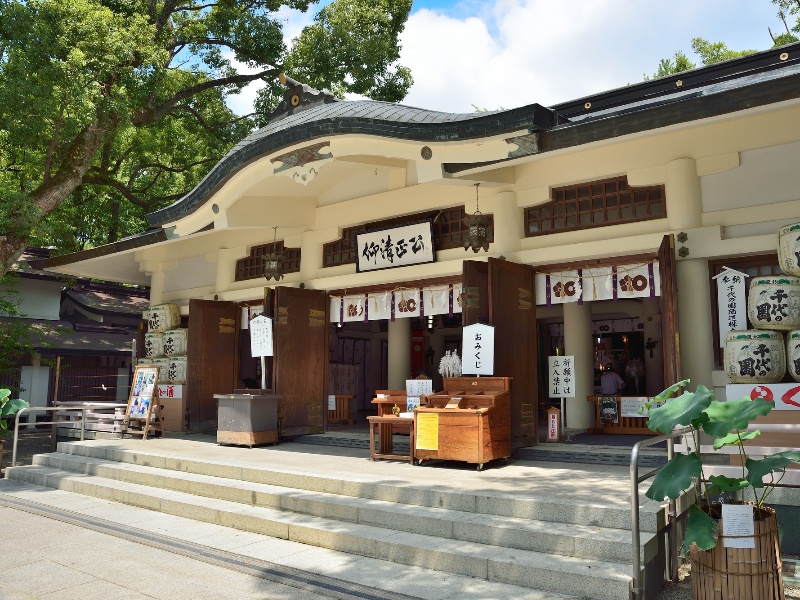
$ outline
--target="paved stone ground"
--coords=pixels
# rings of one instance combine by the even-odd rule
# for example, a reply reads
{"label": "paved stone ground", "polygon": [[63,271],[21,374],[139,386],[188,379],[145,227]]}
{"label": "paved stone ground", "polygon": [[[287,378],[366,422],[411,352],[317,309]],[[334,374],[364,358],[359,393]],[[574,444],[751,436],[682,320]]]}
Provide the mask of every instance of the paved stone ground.
{"label": "paved stone ground", "polygon": [[[20,430],[20,436],[17,445],[17,464],[26,465],[31,464],[32,457],[36,454],[55,451],[52,444],[52,435],[50,431],[41,429],[27,430]],[[13,448],[13,437],[8,437],[3,440],[3,447],[0,474],[4,474],[4,468],[11,464]]]}

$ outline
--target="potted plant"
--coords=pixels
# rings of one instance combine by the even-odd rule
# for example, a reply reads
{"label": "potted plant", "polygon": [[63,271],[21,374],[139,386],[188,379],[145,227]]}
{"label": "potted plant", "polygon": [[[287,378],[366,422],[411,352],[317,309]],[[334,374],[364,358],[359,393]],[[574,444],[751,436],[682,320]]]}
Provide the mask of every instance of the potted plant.
{"label": "potted plant", "polygon": [[[779,556],[777,523],[774,510],[764,504],[783,476],[785,466],[800,462],[800,451],[780,452],[759,460],[748,458],[744,442],[760,435],[759,430],[747,431],[748,427],[758,416],[768,414],[774,407],[774,401],[745,398],[725,402],[716,400],[712,391],[699,384],[694,392],[684,391],[680,396],[672,397],[690,381],[685,380],[671,386],[655,397],[654,402],[664,404],[649,411],[648,426],[653,431],[670,434],[681,427],[693,440],[686,453],[678,453],[658,472],[645,496],[655,500],[677,499],[688,490],[692,500],[683,544],[684,552],[691,551],[693,587],[693,598],[747,597],[762,600],[784,598]],[[729,546],[737,545],[727,540],[746,536],[722,535],[720,529],[721,505],[711,501],[720,495],[737,496],[741,494],[744,499],[737,503],[753,505],[755,549],[736,549],[735,554]],[[714,450],[736,445],[742,466],[741,478],[718,475],[704,476],[700,450],[699,430],[712,437]],[[734,594],[718,596],[720,584]],[[704,586],[703,577],[713,578],[713,585]],[[735,590],[751,590],[748,594],[737,596]]]}
{"label": "potted plant", "polygon": [[20,410],[29,406],[29,403],[20,399],[11,399],[11,390],[4,388],[0,388],[0,468],[2,468],[3,444],[3,438],[11,435],[9,428],[9,422]]}

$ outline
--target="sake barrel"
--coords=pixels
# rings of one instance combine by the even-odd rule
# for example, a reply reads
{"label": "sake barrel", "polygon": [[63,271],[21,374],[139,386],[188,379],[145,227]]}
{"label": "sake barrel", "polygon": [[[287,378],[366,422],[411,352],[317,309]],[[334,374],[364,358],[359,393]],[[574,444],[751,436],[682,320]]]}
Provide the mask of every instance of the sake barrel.
{"label": "sake barrel", "polygon": [[748,316],[751,323],[758,329],[788,331],[800,329],[800,277],[784,276],[772,276],[754,277],[751,282],[748,299]]}
{"label": "sake barrel", "polygon": [[800,223],[784,226],[778,230],[778,254],[780,269],[787,275],[800,276]]}
{"label": "sake barrel", "polygon": [[169,383],[168,375],[169,367],[171,359],[166,357],[152,359],[153,365],[159,367],[159,373],[157,383]]}
{"label": "sake barrel", "polygon": [[186,384],[187,368],[187,356],[175,356],[170,358],[167,371],[167,379],[169,383],[178,384]]}
{"label": "sake barrel", "polygon": [[156,358],[164,356],[164,334],[160,332],[147,332],[144,337],[144,353],[147,358]]}
{"label": "sake barrel", "polygon": [[787,333],[787,342],[786,355],[788,372],[795,381],[800,382],[800,329]]}
{"label": "sake barrel", "polygon": [[178,356],[185,355],[187,351],[188,328],[168,330],[164,332],[163,351],[166,356]]}
{"label": "sake barrel", "polygon": [[148,330],[152,332],[161,332],[177,328],[180,324],[180,313],[177,304],[170,303],[152,306],[143,312],[143,318],[148,321]]}
{"label": "sake barrel", "polygon": [[755,330],[745,330],[743,331],[731,331],[726,335],[724,353],[724,367],[732,383],[745,384],[776,383],[782,380],[786,371],[786,358],[785,345],[782,333],[777,331]]}

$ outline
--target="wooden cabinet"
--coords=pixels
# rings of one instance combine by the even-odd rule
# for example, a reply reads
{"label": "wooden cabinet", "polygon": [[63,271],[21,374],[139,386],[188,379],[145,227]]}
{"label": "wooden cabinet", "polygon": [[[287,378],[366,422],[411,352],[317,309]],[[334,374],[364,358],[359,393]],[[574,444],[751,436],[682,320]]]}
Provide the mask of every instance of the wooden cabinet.
{"label": "wooden cabinet", "polygon": [[446,378],[444,382],[445,392],[426,396],[427,405],[415,410],[415,441],[414,458],[419,461],[431,459],[456,460],[477,464],[479,470],[489,461],[500,458],[508,458],[511,454],[510,378],[496,377],[479,378]]}

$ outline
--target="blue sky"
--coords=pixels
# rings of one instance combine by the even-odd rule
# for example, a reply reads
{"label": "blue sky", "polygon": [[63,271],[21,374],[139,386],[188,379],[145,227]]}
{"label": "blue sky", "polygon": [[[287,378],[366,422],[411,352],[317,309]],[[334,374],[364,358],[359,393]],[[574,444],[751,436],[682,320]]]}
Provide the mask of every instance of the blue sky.
{"label": "blue sky", "polygon": [[[654,74],[660,60],[681,49],[693,59],[690,42],[693,36],[726,43],[732,49],[767,49],[772,45],[768,30],[783,32],[783,25],[777,17],[777,7],[768,0],[671,0],[667,3],[644,0],[464,0],[455,3],[443,0],[415,0],[402,40],[401,63],[410,68],[415,82],[403,104],[445,111],[470,112],[476,106],[489,109],[517,107],[535,102],[550,105],[642,81],[645,73]],[[286,35],[291,39],[314,15],[287,14]],[[247,92],[239,100],[238,112],[249,112]]]}

